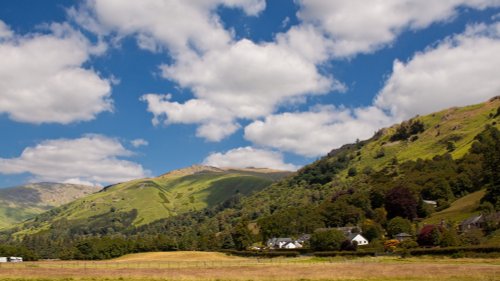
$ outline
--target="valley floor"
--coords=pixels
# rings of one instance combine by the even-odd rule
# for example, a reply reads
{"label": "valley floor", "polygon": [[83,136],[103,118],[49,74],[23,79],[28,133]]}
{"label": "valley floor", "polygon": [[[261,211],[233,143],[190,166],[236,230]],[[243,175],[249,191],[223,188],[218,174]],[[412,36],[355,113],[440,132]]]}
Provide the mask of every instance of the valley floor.
{"label": "valley floor", "polygon": [[365,280],[382,281],[411,280],[468,281],[485,280],[489,281],[500,280],[500,259],[460,259],[438,258],[413,258],[403,259],[391,257],[361,258],[350,260],[337,258],[333,259],[303,258],[261,259],[230,257],[217,253],[183,252],[153,253],[130,255],[115,260],[94,262],[88,261],[52,261],[30,262],[15,264],[0,264],[0,280],[21,281],[79,280],[83,281],[118,280]]}

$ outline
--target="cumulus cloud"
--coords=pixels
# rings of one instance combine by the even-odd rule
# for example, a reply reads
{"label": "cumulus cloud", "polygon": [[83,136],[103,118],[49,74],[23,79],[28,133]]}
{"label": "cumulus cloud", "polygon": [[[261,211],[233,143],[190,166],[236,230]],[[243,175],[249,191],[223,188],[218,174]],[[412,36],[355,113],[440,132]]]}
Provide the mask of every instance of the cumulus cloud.
{"label": "cumulus cloud", "polygon": [[239,8],[249,15],[256,15],[265,8],[265,0],[222,0],[188,1],[181,0],[167,1],[150,0],[136,1],[106,0],[89,0],[79,9],[70,9],[70,15],[83,26],[98,34],[106,34],[115,33],[119,36],[136,35],[140,46],[149,49],[159,43],[165,46],[176,56],[186,52],[191,52],[193,47],[198,51],[204,51],[225,46],[231,39],[231,35],[223,26],[215,11],[220,6]]}
{"label": "cumulus cloud", "polygon": [[131,141],[132,146],[137,148],[138,147],[145,146],[149,145],[149,142],[143,139],[138,138],[140,139],[135,139]]}
{"label": "cumulus cloud", "polygon": [[332,52],[337,57],[353,56],[359,53],[371,53],[393,42],[401,32],[407,29],[417,30],[427,27],[433,23],[447,21],[457,15],[459,7],[467,7],[477,9],[484,9],[488,7],[500,7],[500,0],[449,0],[445,1],[423,0],[374,0],[370,1],[358,0],[352,0],[348,1],[338,0],[325,1],[321,0],[299,0],[300,7],[298,15],[301,20],[307,23],[313,24],[323,31],[333,41]]}
{"label": "cumulus cloud", "polygon": [[[99,34],[117,34],[117,36],[136,36],[139,47],[155,52],[163,48],[174,59],[171,64],[161,66],[163,77],[177,83],[180,87],[192,89],[194,98],[182,103],[175,101],[173,95],[148,94],[143,96],[142,100],[147,102],[149,111],[154,115],[152,124],[198,124],[197,136],[213,141],[218,141],[235,132],[240,127],[238,119],[247,119],[252,120],[273,113],[279,106],[292,100],[303,101],[305,96],[313,94],[324,94],[330,91],[345,90],[345,86],[331,77],[325,77],[318,70],[316,64],[324,61],[327,57],[324,37],[311,26],[297,27],[292,28],[289,33],[280,35],[276,42],[255,43],[246,39],[236,41],[230,31],[225,29],[217,14],[217,7],[224,6],[243,9],[248,15],[256,15],[265,8],[265,0],[236,0],[186,1],[149,1],[139,3],[116,1],[89,0],[84,7],[70,12],[78,22]],[[312,43],[305,47],[302,40]]]}
{"label": "cumulus cloud", "polygon": [[379,109],[374,107],[352,109],[342,108],[336,108],[332,106],[321,106],[313,109],[307,112],[284,113],[267,117],[262,121],[256,121],[252,123],[245,128],[245,138],[256,144],[264,146],[271,147],[305,156],[312,157],[326,154],[332,149],[340,146],[346,143],[351,143],[358,139],[365,139],[373,135],[376,130],[384,126],[391,124],[392,120]]}
{"label": "cumulus cloud", "polygon": [[250,167],[259,168],[268,168],[282,170],[288,170],[292,171],[298,169],[298,167],[284,162],[282,153],[267,150],[252,148],[254,147],[241,147],[239,148],[232,149],[224,153],[211,153],[204,161],[204,165],[219,167],[246,168]]}
{"label": "cumulus cloud", "polygon": [[94,119],[98,113],[112,110],[111,91],[110,81],[102,78],[93,70],[83,68],[82,65],[93,55],[102,53],[104,49],[103,45],[92,45],[82,34],[66,25],[54,24],[50,27],[50,34],[30,34],[24,36],[7,32],[7,36],[4,40],[0,40],[0,83],[0,113],[6,114],[15,121],[39,124],[44,123],[59,123],[66,124],[78,121],[86,121]]}
{"label": "cumulus cloud", "polygon": [[28,173],[34,176],[34,181],[46,181],[76,183],[108,184],[126,181],[147,176],[150,172],[145,170],[141,165],[121,158],[131,156],[132,152],[124,148],[120,142],[114,139],[99,135],[88,135],[81,138],[75,139],[64,139],[46,140],[34,146],[25,148],[19,157],[13,158],[0,158],[0,173],[5,174],[17,174]]}
{"label": "cumulus cloud", "polygon": [[469,26],[465,32],[448,38],[422,52],[416,54],[407,63],[395,60],[393,71],[382,89],[375,98],[372,106],[351,109],[328,106],[318,107],[306,112],[286,113],[268,116],[263,120],[254,121],[245,128],[245,138],[256,144],[311,157],[322,155],[343,144],[370,137],[376,130],[412,117],[418,114],[426,114],[453,106],[461,106],[482,102],[500,93],[500,81],[497,76],[500,71],[500,22],[490,25],[479,24]]}
{"label": "cumulus cloud", "polygon": [[[218,50],[207,52],[203,57],[168,66],[162,66],[164,77],[176,81],[183,87],[192,88],[196,97],[184,103],[170,102],[171,96],[149,94],[142,98],[148,102],[148,110],[154,114],[153,123],[157,124],[159,119],[164,119],[167,124],[176,123],[197,123],[202,125],[198,131],[198,135],[216,141],[232,133],[238,128],[237,119],[253,119],[265,116],[275,111],[278,106],[292,99],[303,97],[308,94],[324,94],[331,90],[343,90],[344,86],[340,83],[319,74],[316,66],[297,53],[275,44],[257,44],[245,39],[232,45],[227,49],[222,51]],[[218,126],[222,126],[218,134],[210,133]],[[206,131],[207,126],[212,129]]]}
{"label": "cumulus cloud", "polygon": [[12,37],[13,33],[10,29],[4,22],[0,20],[0,40],[3,39]]}
{"label": "cumulus cloud", "polygon": [[500,22],[489,26],[482,24],[469,26],[464,33],[445,39],[436,46],[417,54],[407,62],[402,62],[398,60],[394,61],[393,71],[375,101],[376,106],[389,111],[396,120],[402,120],[415,115],[429,113],[452,106],[462,106],[482,102],[500,93],[500,81],[498,77],[500,70]]}

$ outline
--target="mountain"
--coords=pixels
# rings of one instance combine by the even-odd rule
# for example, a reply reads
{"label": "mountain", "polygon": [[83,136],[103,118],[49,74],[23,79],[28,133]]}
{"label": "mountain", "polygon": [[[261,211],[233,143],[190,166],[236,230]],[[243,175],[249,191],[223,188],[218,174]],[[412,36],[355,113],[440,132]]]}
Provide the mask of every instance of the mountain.
{"label": "mountain", "polygon": [[[254,242],[263,241],[270,237],[297,237],[304,233],[312,233],[317,228],[359,225],[370,239],[380,238],[391,219],[400,216],[414,223],[413,229],[419,229],[418,222],[452,205],[457,206],[473,197],[476,206],[490,194],[494,188],[498,189],[500,147],[500,96],[483,103],[459,108],[452,108],[424,116],[419,116],[379,131],[370,139],[342,146],[291,175],[261,190],[243,198],[236,204],[227,208],[218,208],[188,213],[180,216],[163,219],[127,232],[130,235],[165,235],[176,239],[171,248],[196,249],[244,248]],[[439,204],[435,210],[423,200],[434,200]],[[457,217],[453,215],[442,218],[453,220]],[[456,200],[471,195],[453,205]]]}
{"label": "mountain", "polygon": [[271,185],[275,181],[291,173],[267,169],[248,168],[244,169],[230,168],[220,168],[196,165],[184,169],[176,170],[154,178],[139,179],[106,187],[101,191],[76,200],[39,216],[23,225],[26,227],[21,233],[35,233],[51,227],[55,224],[67,224],[73,227],[83,229],[94,228],[106,228],[110,231],[147,224],[160,219],[206,208],[247,195]]}
{"label": "mountain", "polygon": [[100,187],[82,185],[55,183],[34,183],[30,184],[2,189],[0,189],[0,229],[33,217],[48,210],[70,202],[74,200],[98,191]]}
{"label": "mountain", "polygon": [[[399,221],[404,229],[398,232],[413,232],[421,227],[421,222],[432,221],[436,217],[453,220],[457,218],[457,208],[474,214],[480,204],[483,210],[500,209],[500,96],[483,103],[459,108],[452,108],[424,116],[419,116],[379,131],[370,139],[340,147],[292,174],[263,169],[224,169],[202,166],[195,166],[171,172],[156,178],[136,180],[107,187],[100,192],[51,210],[0,234],[0,239],[13,244],[20,236],[24,237],[23,245],[46,258],[107,258],[131,252],[181,249],[196,250],[242,249],[272,237],[296,237],[323,228],[358,225],[370,243],[382,248],[381,239],[391,235],[393,220]],[[444,246],[470,239],[449,239]],[[429,200],[437,201],[437,209],[424,202]],[[495,236],[495,230],[490,229],[486,235]]]}
{"label": "mountain", "polygon": [[[495,128],[500,128],[500,95],[484,103],[463,107],[452,108],[424,116],[417,116],[404,122],[380,130],[370,139],[346,145],[332,151],[320,159],[302,168],[293,176],[285,179],[255,194],[247,199],[244,208],[253,209],[257,205],[260,214],[265,215],[290,206],[298,205],[305,205],[315,202],[320,202],[338,190],[352,187],[374,189],[366,185],[367,177],[373,177],[377,174],[389,182],[393,181],[404,180],[400,168],[404,168],[406,163],[414,162],[431,161],[437,156],[447,155],[456,160],[461,159],[468,153],[479,134],[485,130],[485,126],[489,125]],[[382,179],[379,188],[385,188],[393,184],[384,183]],[[441,171],[436,167],[432,167],[428,173]],[[450,178],[445,174],[440,174],[439,177]],[[477,180],[480,175],[475,175]]]}

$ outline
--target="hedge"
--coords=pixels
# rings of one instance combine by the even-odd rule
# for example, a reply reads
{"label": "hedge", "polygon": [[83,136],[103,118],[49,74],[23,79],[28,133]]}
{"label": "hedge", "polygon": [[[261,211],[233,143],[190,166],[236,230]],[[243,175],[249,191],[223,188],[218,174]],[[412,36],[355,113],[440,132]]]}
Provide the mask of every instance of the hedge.
{"label": "hedge", "polygon": [[417,249],[413,249],[409,251],[410,254],[415,256],[428,255],[452,255],[462,253],[500,253],[500,246],[478,246],[476,247],[457,247],[437,248]]}
{"label": "hedge", "polygon": [[226,250],[228,251],[223,251],[224,253],[237,256],[252,257],[272,258],[277,257],[296,257],[300,255],[300,253],[296,251],[244,251],[230,250]]}
{"label": "hedge", "polygon": [[376,256],[376,252],[374,251],[355,251],[357,252],[351,251],[326,251],[322,252],[313,252],[314,256],[321,257],[325,257],[344,256],[362,257],[367,256]]}

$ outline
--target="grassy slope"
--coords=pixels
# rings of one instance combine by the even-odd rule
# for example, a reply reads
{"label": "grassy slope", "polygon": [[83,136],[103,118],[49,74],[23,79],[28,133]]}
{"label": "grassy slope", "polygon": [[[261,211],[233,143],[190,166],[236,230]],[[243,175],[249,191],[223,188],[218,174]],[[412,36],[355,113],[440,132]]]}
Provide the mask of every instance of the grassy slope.
{"label": "grassy slope", "polygon": [[[192,174],[174,173],[161,176],[156,178],[135,180],[111,186],[102,191],[77,200],[60,208],[60,212],[54,215],[33,229],[26,229],[17,234],[32,233],[48,228],[52,222],[62,219],[73,220],[84,220],[97,216],[105,216],[112,212],[128,212],[134,209],[138,210],[138,217],[132,222],[136,226],[146,224],[160,219],[194,210],[199,210],[224,201],[238,193],[245,195],[271,185],[275,173],[262,173],[231,170],[229,171],[219,171],[199,172]],[[279,172],[284,175],[288,173]]]}
{"label": "grassy slope", "polygon": [[[415,142],[405,141],[390,142],[389,139],[394,132],[398,125],[393,126],[384,130],[383,135],[378,139],[372,140],[360,150],[361,155],[353,165],[360,171],[367,166],[377,170],[387,164],[392,158],[396,157],[399,162],[411,160],[415,160],[419,158],[428,159],[434,156],[446,153],[446,142],[453,139],[456,147],[456,149],[451,153],[454,158],[461,158],[469,149],[475,136],[484,129],[485,124],[492,124],[493,120],[491,119],[490,114],[495,114],[500,104],[500,99],[495,99],[484,103],[458,108],[452,108],[428,115],[414,118],[423,122],[425,126],[425,131],[419,135],[419,138]],[[382,147],[385,152],[385,156],[381,158],[375,159],[374,157]],[[500,128],[498,121],[495,126]]]}
{"label": "grassy slope", "polygon": [[450,221],[459,222],[479,213],[476,209],[479,206],[481,198],[485,195],[485,190],[481,190],[467,195],[459,199],[452,203],[450,207],[439,212],[434,213],[430,217],[423,221],[424,224],[434,224],[438,223],[443,219]]}
{"label": "grassy slope", "polygon": [[36,215],[69,202],[86,195],[90,194],[99,190],[98,187],[68,184],[50,183],[39,183],[35,184],[31,184],[4,189],[0,189],[0,229],[8,227],[12,225],[33,217]]}
{"label": "grassy slope", "polygon": [[[475,136],[483,130],[487,123],[500,128],[500,117],[493,118],[500,106],[500,98],[495,98],[484,103],[458,108],[453,108],[416,118],[424,123],[425,131],[419,134],[416,141],[405,141],[389,142],[390,138],[394,133],[399,124],[383,130],[371,139],[362,142],[358,145],[354,144],[348,144],[333,150],[328,155],[298,171],[297,176],[300,176],[310,168],[321,167],[321,163],[335,162],[337,155],[347,155],[352,159],[347,167],[339,172],[335,177],[334,182],[324,184],[321,189],[326,196],[338,187],[349,186],[355,178],[348,177],[348,170],[355,167],[359,174],[367,167],[379,170],[390,163],[396,157],[399,163],[410,160],[427,159],[446,153],[446,141],[453,138],[456,148],[451,154],[454,158],[460,158],[469,150]],[[258,208],[262,213],[267,214],[271,205],[278,209],[290,206],[306,205],[310,203],[308,196],[315,196],[314,192],[309,190],[307,185],[299,185],[291,184],[285,180],[271,186],[245,199],[243,205],[246,211],[252,211]],[[375,159],[375,155],[382,147],[385,151],[385,156]],[[324,173],[320,168],[320,173]]]}

